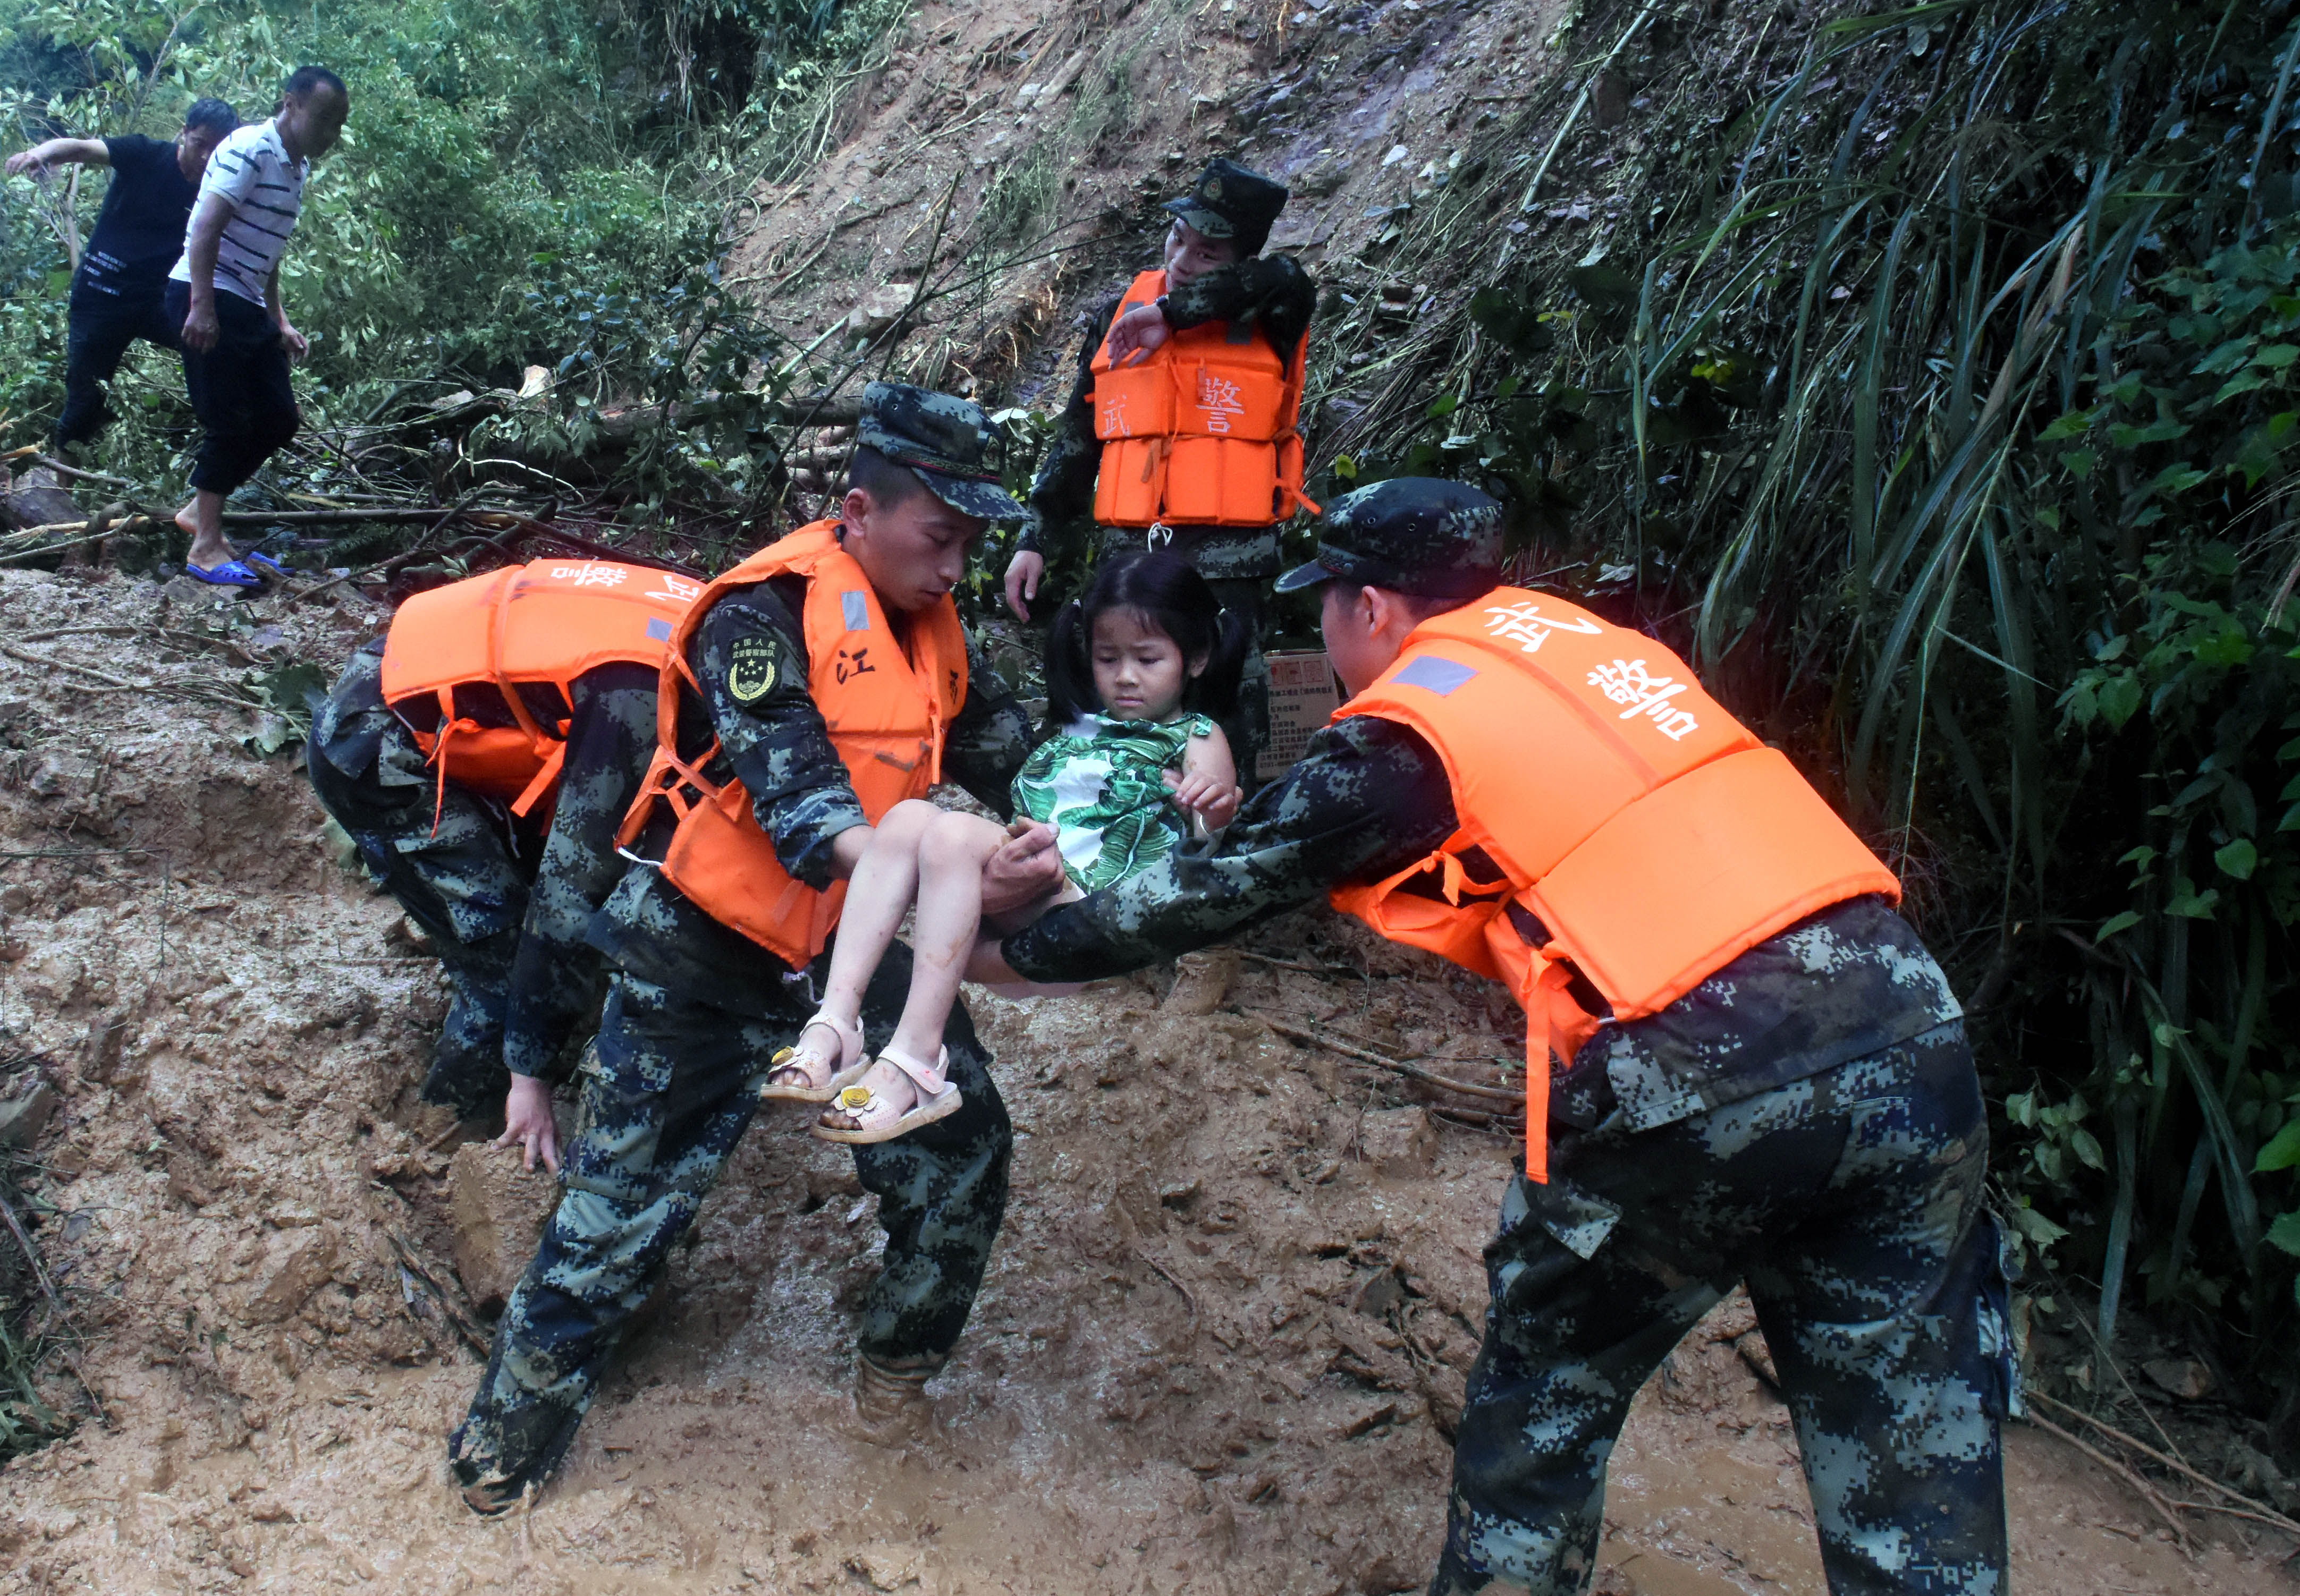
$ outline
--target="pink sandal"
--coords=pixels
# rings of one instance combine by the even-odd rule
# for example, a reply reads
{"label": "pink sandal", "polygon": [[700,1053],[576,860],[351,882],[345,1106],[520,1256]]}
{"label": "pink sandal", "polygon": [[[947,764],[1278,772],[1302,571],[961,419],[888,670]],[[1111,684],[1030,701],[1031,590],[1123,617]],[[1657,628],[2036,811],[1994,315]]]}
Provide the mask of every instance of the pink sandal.
{"label": "pink sandal", "polygon": [[[862,1075],[869,1066],[863,1057],[864,1037],[861,1025],[820,1010],[803,1025],[797,1041],[803,1043],[808,1032],[820,1027],[830,1030],[839,1040],[839,1054],[826,1085],[813,1085],[813,1065],[820,1061],[800,1053],[796,1044],[781,1049],[772,1056],[768,1081],[758,1092],[762,1101],[791,1101],[815,1103],[828,1102]],[[777,1079],[790,1075],[794,1079]]]}
{"label": "pink sandal", "polygon": [[[933,1069],[889,1047],[879,1053],[879,1060],[892,1066],[912,1082],[918,1099],[911,1109],[873,1125],[871,1118],[889,1112],[887,1100],[859,1081],[843,1087],[812,1132],[821,1140],[848,1144],[872,1144],[897,1138],[954,1113],[963,1103],[961,1090],[946,1080],[947,1049],[940,1050]],[[847,1123],[834,1123],[835,1117]]]}

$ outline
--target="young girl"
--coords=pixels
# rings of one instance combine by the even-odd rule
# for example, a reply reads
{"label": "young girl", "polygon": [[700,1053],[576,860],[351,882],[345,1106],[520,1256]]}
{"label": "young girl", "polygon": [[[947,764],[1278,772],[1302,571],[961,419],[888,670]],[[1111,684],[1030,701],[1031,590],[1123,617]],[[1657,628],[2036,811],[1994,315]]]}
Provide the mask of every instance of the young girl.
{"label": "young girl", "polygon": [[[1197,835],[1209,836],[1229,824],[1244,795],[1216,717],[1230,709],[1249,639],[1242,619],[1221,611],[1205,580],[1174,555],[1149,553],[1104,566],[1086,594],[1058,615],[1048,653],[1049,725],[1059,728],[1035,749],[1012,785],[1019,826],[1040,820],[1055,826],[1067,876],[1062,886],[1001,920],[1002,934],[1030,922],[1051,907],[1135,874]],[[762,1097],[829,1103],[814,1134],[831,1142],[875,1143],[902,1135],[957,1110],[962,1093],[946,1080],[943,1031],[981,923],[980,871],[1011,833],[995,821],[912,800],[894,807],[881,821],[849,883],[821,1006],[792,1047],[778,1056]],[[859,1013],[866,985],[915,899],[913,978],[892,1043],[866,1066]]]}

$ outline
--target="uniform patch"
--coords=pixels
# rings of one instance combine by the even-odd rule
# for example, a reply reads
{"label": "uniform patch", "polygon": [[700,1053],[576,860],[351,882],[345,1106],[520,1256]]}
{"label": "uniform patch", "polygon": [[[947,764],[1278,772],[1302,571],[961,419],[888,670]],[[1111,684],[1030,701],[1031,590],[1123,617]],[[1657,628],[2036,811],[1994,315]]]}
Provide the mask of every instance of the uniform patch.
{"label": "uniform patch", "polygon": [[1423,654],[1412,660],[1391,678],[1393,685],[1420,686],[1439,696],[1447,696],[1474,677],[1479,672],[1474,669],[1436,655]]}
{"label": "uniform patch", "polygon": [[734,640],[728,677],[729,693],[738,702],[748,704],[765,695],[774,686],[778,677],[776,644],[769,638],[757,636],[746,636]]}

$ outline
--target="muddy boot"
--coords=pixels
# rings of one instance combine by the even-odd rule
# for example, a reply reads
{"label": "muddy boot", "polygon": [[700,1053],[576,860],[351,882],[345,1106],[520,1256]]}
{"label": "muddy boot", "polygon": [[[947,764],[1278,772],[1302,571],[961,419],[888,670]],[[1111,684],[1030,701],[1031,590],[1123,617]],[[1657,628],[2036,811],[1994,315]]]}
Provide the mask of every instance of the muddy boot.
{"label": "muddy boot", "polygon": [[945,1355],[918,1354],[900,1358],[880,1359],[858,1351],[854,1401],[857,1425],[865,1438],[885,1444],[899,1444],[932,1434],[934,1424],[931,1404],[924,1387],[947,1362]]}
{"label": "muddy boot", "polygon": [[1178,979],[1159,1007],[1162,1012],[1187,1016],[1209,1016],[1224,1003],[1239,971],[1241,960],[1237,949],[1227,947],[1184,954],[1179,960]]}

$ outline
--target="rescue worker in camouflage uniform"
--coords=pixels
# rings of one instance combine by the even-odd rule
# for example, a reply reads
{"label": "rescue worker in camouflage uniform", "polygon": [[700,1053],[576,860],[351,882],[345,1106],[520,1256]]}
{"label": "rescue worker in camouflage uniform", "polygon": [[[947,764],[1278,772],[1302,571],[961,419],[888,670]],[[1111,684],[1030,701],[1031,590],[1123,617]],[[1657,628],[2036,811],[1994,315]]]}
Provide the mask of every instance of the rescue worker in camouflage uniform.
{"label": "rescue worker in camouflage uniform", "polygon": [[[556,805],[517,818],[506,803],[453,780],[443,782],[410,727],[385,704],[382,687],[385,636],[361,648],[316,711],[307,751],[307,773],[321,803],[351,837],[362,860],[429,936],[448,978],[452,998],[421,1098],[463,1120],[483,1119],[504,1107],[517,1076],[542,1095],[542,1126],[514,1112],[511,1135],[556,1167],[547,1107],[548,1090],[570,1072],[564,1046],[598,997],[602,960],[586,941],[589,922],[624,869],[612,842],[655,740],[656,669],[630,661],[604,663],[574,679]],[[478,684],[470,713],[498,727],[512,724],[496,686]]]}
{"label": "rescue worker in camouflage uniform", "polygon": [[[1163,245],[1164,292],[1155,301],[1119,313],[1124,295],[1113,295],[1088,317],[1073,389],[1057,420],[1028,497],[1029,515],[1004,577],[1008,603],[1024,621],[1050,559],[1069,559],[1093,522],[1098,476],[1109,467],[1096,423],[1095,362],[1107,341],[1112,359],[1127,363],[1167,344],[1175,333],[1219,324],[1230,342],[1260,336],[1300,381],[1303,342],[1316,309],[1317,284],[1291,256],[1262,257],[1260,252],[1289,194],[1284,187],[1226,158],[1209,163],[1190,194],[1166,203],[1174,218]],[[1292,509],[1260,526],[1104,526],[1096,550],[1101,555],[1170,545],[1207,579],[1222,606],[1245,615],[1258,632],[1265,587],[1279,572],[1279,528]],[[1257,761],[1270,740],[1269,675],[1259,649],[1250,646],[1236,714],[1222,724],[1247,790],[1255,786]]]}
{"label": "rescue worker in camouflage uniform", "polygon": [[[629,845],[646,863],[629,869],[591,924],[590,939],[612,967],[602,1027],[580,1065],[580,1129],[563,1152],[563,1196],[534,1259],[506,1306],[469,1414],[450,1439],[450,1464],[469,1505],[483,1514],[504,1511],[556,1466],[592,1400],[604,1366],[759,1109],[761,1093],[810,1016],[827,955],[795,969],[666,878],[679,826],[660,803]],[[971,403],[901,385],[868,388],[837,544],[864,568],[872,592],[828,593],[833,623],[846,604],[835,659],[815,657],[823,594],[805,578],[713,584],[681,630],[687,680],[672,757],[721,792],[739,790],[781,870],[818,893],[848,876],[871,830],[815,693],[832,672],[842,684],[902,669],[879,638],[910,650],[963,573],[965,553],[992,520],[1021,517],[989,465],[998,429]],[[902,1139],[853,1149],[887,1237],[880,1270],[859,1312],[856,1405],[867,1422],[896,1420],[946,1359],[967,1319],[1004,1212],[1012,1134],[983,1048],[962,1009],[946,1035],[951,1078],[964,1091],[963,1109]],[[942,729],[942,773],[1001,812],[1031,742],[1027,717],[970,650],[963,699]],[[1062,871],[1052,827],[1032,827],[987,868],[985,905],[1013,905],[1047,891]],[[861,1020],[871,1038],[890,1036],[911,982],[907,951],[896,946],[868,988]]]}
{"label": "rescue worker in camouflage uniform", "polygon": [[[1513,1177],[1487,1257],[1491,1309],[1458,1429],[1448,1534],[1430,1592],[1581,1592],[1596,1573],[1607,1457],[1637,1392],[1698,1318],[1739,1282],[1749,1286],[1793,1415],[1832,1592],[2002,1593],[2007,1573],[2000,1425],[2014,1399],[1996,1230],[1983,1210],[1987,1118],[1958,1005],[1940,968],[1882,894],[1838,901],[1756,943],[1656,1012],[1626,1022],[1604,1020],[1549,1084],[1546,1180]],[[1492,858],[1454,855],[1463,877],[1429,870],[1466,823],[1439,750],[1402,720],[1346,705],[1296,764],[1250,802],[1216,845],[1180,852],[1124,885],[1049,912],[969,972],[979,980],[1085,981],[1176,957],[1340,888],[1343,902],[1380,882],[1438,911],[1496,873]],[[1288,574],[1280,590],[1322,586],[1329,654],[1354,696],[1408,676],[1434,701],[1471,679],[1474,649],[1435,660],[1419,628],[1489,595],[1502,565],[1498,505],[1461,484],[1406,478],[1358,490],[1328,509],[1317,561]],[[1580,611],[1524,630],[1529,657],[1553,665],[1600,621]],[[1584,797],[1528,746],[1498,755],[1565,810]],[[1690,699],[1662,691],[1623,714],[1639,727]],[[1586,974],[1565,965],[1579,1002],[1604,1009]],[[1462,623],[1523,627],[1513,611],[1496,607]],[[1519,898],[1502,924],[1539,938]]]}

